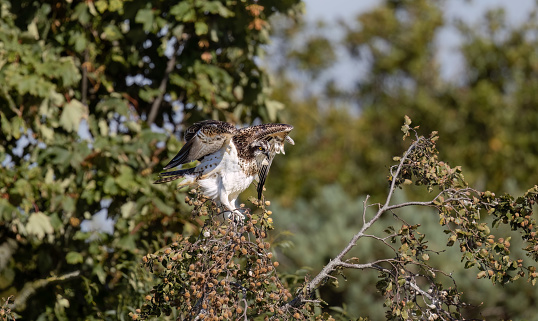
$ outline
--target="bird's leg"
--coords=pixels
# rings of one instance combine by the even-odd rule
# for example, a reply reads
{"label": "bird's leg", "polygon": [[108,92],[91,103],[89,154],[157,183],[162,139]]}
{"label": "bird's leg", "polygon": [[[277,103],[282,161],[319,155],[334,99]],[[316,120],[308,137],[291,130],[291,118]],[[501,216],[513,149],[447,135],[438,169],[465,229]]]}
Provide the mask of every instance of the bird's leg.
{"label": "bird's leg", "polygon": [[236,208],[235,203],[235,199],[231,201],[228,198],[228,196],[226,192],[225,192],[223,188],[220,193],[220,201],[223,206],[228,209],[230,213],[225,216],[235,222],[242,222],[245,218],[245,216]]}
{"label": "bird's leg", "polygon": [[230,208],[229,206],[229,213],[227,214],[227,218],[237,223],[238,222],[243,222],[245,218],[245,216],[241,213],[239,209],[235,208]]}
{"label": "bird's leg", "polygon": [[238,209],[234,209],[232,210],[231,210],[227,217],[231,220],[237,223],[241,223],[244,221],[245,217]]}
{"label": "bird's leg", "polygon": [[235,207],[230,215],[231,216],[233,216],[235,221],[235,217],[239,218],[240,222],[244,221],[245,217],[241,210],[237,204],[236,198],[230,201],[230,205],[231,204]]}

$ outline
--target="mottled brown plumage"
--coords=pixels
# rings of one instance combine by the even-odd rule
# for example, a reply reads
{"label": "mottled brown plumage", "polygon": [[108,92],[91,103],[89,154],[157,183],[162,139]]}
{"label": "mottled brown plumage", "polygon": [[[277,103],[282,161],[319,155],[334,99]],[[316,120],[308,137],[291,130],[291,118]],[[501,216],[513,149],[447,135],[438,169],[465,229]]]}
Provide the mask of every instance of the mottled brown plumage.
{"label": "mottled brown plumage", "polygon": [[234,203],[239,194],[247,188],[255,178],[258,182],[258,198],[261,198],[264,183],[275,154],[284,153],[284,141],[294,144],[292,139],[288,136],[293,126],[285,124],[265,124],[238,129],[230,123],[212,120],[195,123],[185,131],[186,143],[177,154],[164,168],[165,170],[196,160],[200,161],[199,165],[194,168],[160,173],[161,178],[154,182],[158,184],[168,182],[180,178],[185,178],[178,186],[200,186],[204,195],[217,200],[231,211],[235,211]]}
{"label": "mottled brown plumage", "polygon": [[217,151],[237,132],[237,128],[231,124],[224,122],[212,120],[207,120],[196,123],[187,129],[184,136],[186,143],[177,154],[163,169],[165,170],[196,160],[200,160],[203,156],[211,154]]}

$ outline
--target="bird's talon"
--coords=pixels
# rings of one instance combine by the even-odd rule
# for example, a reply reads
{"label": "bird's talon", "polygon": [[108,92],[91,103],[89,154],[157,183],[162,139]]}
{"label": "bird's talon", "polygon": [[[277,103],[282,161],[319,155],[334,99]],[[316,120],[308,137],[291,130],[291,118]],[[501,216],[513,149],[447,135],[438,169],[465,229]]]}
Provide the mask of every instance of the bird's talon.
{"label": "bird's talon", "polygon": [[236,209],[237,210],[230,211],[227,217],[229,219],[236,223],[241,223],[244,221],[245,217],[240,211]]}

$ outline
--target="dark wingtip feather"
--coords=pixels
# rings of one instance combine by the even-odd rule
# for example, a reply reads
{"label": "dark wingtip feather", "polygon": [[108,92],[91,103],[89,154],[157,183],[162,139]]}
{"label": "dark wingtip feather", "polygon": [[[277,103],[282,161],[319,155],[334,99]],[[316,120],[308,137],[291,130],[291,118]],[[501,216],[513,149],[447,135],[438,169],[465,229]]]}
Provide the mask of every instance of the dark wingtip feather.
{"label": "dark wingtip feather", "polygon": [[182,147],[178,153],[163,169],[163,170],[167,170],[175,167],[185,163],[188,157],[193,140],[190,140]]}
{"label": "dark wingtip feather", "polygon": [[263,189],[268,172],[270,166],[264,165],[260,170],[258,175],[260,180],[257,186],[258,198],[258,200],[261,200]]}

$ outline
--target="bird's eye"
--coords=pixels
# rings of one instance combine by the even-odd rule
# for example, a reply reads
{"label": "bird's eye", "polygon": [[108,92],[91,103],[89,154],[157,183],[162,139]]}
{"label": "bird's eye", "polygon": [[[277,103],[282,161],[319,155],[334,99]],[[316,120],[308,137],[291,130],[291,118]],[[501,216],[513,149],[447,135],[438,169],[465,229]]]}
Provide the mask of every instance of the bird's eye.
{"label": "bird's eye", "polygon": [[258,149],[261,151],[263,150],[263,147],[260,146]]}

